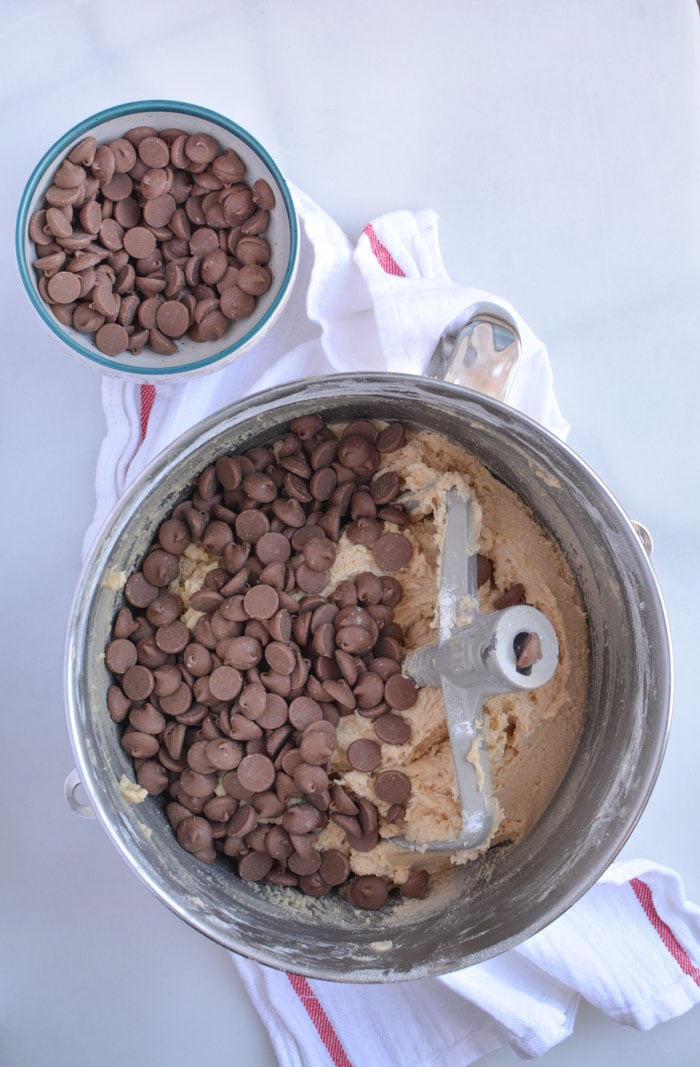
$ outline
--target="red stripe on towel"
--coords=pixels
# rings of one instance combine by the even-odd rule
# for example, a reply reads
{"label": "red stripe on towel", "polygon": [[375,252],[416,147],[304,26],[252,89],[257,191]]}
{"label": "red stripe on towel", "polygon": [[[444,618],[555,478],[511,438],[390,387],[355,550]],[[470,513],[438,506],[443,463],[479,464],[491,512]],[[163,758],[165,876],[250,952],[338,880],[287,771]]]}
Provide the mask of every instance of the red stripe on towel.
{"label": "red stripe on towel", "polygon": [[335,1067],[353,1067],[345,1051],[339,1038],[318,998],[305,977],[288,973],[287,976],[292,987],[302,1003],[330,1056]]}
{"label": "red stripe on towel", "polygon": [[363,232],[368,237],[372,251],[380,266],[387,274],[400,277],[406,277],[405,273],[395,260],[385,245],[381,242],[372,225],[368,223]]}
{"label": "red stripe on towel", "polygon": [[629,882],[647,917],[667,950],[684,973],[693,979],[696,985],[700,986],[700,968],[695,966],[685,950],[676,939],[672,931],[658,914],[654,906],[652,894],[648,885],[638,878],[634,878]]}
{"label": "red stripe on towel", "polygon": [[143,441],[146,435],[150,416],[156,396],[156,389],[154,385],[150,384],[144,384],[140,386],[140,440]]}

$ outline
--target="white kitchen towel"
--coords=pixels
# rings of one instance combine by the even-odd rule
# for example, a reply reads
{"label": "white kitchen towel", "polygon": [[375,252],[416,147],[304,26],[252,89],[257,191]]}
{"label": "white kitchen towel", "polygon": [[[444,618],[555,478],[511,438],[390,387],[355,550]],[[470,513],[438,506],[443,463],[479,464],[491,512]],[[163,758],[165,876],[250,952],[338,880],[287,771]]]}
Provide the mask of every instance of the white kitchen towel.
{"label": "white kitchen towel", "polygon": [[373,986],[332,983],[285,974],[235,956],[236,967],[270,1035],[281,1067],[463,1067],[507,1044],[522,1058],[536,1058],[571,1034],[581,996],[615,1020],[644,1030],[682,1014],[700,1001],[700,909],[686,900],[678,874],[644,860],[614,863],[596,885],[559,919],[518,947],[485,962],[440,978]]}
{"label": "white kitchen towel", "polygon": [[[614,864],[596,886],[556,922],[524,944],[495,959],[441,978],[379,986],[339,985],[281,973],[236,956],[232,957],[266,1026],[283,1067],[369,1067],[466,1065],[506,1043],[523,1057],[536,1057],[571,1033],[580,995],[618,1021],[645,1028],[678,1015],[700,1001],[700,910],[686,901],[678,875],[641,860],[635,864]],[[96,479],[97,507],[84,544],[87,551],[122,492],[163,448],[202,418],[259,389],[305,377],[345,371],[378,370],[422,374],[441,332],[483,301],[498,304],[515,320],[522,338],[522,358],[508,401],[561,437],[569,430],[556,402],[547,352],[513,308],[492,294],[452,283],[442,264],[435,213],[398,211],[368,224],[354,246],[335,223],[299,190],[293,190],[302,225],[300,267],[292,298],[271,330],[255,347],[228,368],[187,382],[142,386],[105,377],[102,394],[108,429],[99,456]]]}

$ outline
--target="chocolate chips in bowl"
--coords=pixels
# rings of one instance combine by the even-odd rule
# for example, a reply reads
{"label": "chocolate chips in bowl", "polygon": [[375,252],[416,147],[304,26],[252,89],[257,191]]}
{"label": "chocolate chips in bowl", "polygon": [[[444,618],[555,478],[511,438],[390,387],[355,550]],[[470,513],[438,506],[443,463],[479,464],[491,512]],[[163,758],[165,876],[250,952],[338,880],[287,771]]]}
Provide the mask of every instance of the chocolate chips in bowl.
{"label": "chocolate chips in bowl", "polygon": [[[401,673],[403,631],[393,618],[403,594],[399,575],[411,558],[411,543],[399,530],[411,520],[396,499],[403,485],[396,471],[381,472],[382,457],[404,445],[404,429],[397,422],[381,428],[366,419],[347,425],[337,435],[318,415],[306,415],[291,421],[288,434],[273,446],[220,457],[200,474],[194,491],[162,523],[140,569],[129,576],[104,659],[114,679],[106,695],[111,719],[123,725],[121,747],[133,759],[136,783],[150,795],[164,798],[166,815],[179,844],[204,864],[225,858],[240,879],[295,889],[316,898],[341,889],[352,904],[366,909],[383,906],[391,893],[423,897],[429,881],[419,859],[400,885],[373,874],[352,875],[349,850],[371,853],[378,844],[380,820],[402,827],[411,780],[399,770],[382,767],[382,745],[403,745],[411,736],[409,712],[418,696],[415,684]],[[355,714],[373,725],[373,737],[356,738],[344,755],[350,769],[373,774],[372,787],[385,814],[368,797],[354,796],[342,786],[333,761],[340,719]],[[367,570],[328,588],[342,530],[350,542],[370,547],[379,574]],[[345,849],[319,844],[330,821],[343,833]]]}
{"label": "chocolate chips in bowl", "polygon": [[104,371],[137,380],[154,380],[208,372],[234,360],[268,329],[286,302],[295,274],[298,250],[298,229],[294,204],[281,172],[264,147],[234,122],[207,109],[171,101],[147,101],[121,105],[87,119],[64,135],[37,165],[23,194],[17,219],[16,242],[19,269],[27,292],[43,321],[73,351]]}
{"label": "chocolate chips in bowl", "polygon": [[[663,610],[648,562],[631,527],[593,475],[560,443],[510,408],[462,388],[402,375],[362,374],[296,382],[247,397],[196,426],[161,454],[127,491],[103,529],[82,573],[74,600],[66,651],[66,708],[78,775],[94,813],[129,866],[169,909],[216,942],[268,965],[333,981],[394,981],[440,974],[489,958],[549,923],[599,878],[641,813],[662,754],[668,716]],[[430,730],[422,735],[417,707],[429,690],[402,694],[401,658],[430,605],[416,605],[407,611],[414,586],[404,588],[399,603],[369,602],[364,591],[353,593],[358,603],[335,603],[335,591],[366,573],[404,585],[422,550],[416,547],[414,517],[403,527],[394,512],[373,544],[352,544],[347,530],[373,538],[373,514],[347,514],[340,539],[364,565],[338,569],[338,545],[326,529],[318,540],[324,553],[311,561],[334,576],[325,590],[287,588],[287,571],[318,575],[290,539],[333,508],[329,500],[303,502],[278,491],[275,500],[257,501],[255,507],[226,493],[241,493],[224,481],[229,461],[246,455],[256,468],[256,449],[273,450],[276,466],[296,455],[312,469],[311,477],[283,468],[282,484],[310,483],[316,473],[307,450],[279,455],[294,420],[308,415],[321,416],[328,427],[373,420],[376,426],[402,422],[408,435],[438,434],[480,465],[526,509],[556,546],[581,595],[591,663],[578,688],[587,695],[580,737],[554,796],[522,841],[490,849],[425,886],[430,853],[404,853],[412,872],[414,897],[391,886],[381,857],[387,848],[388,821],[422,802],[412,768],[393,759],[404,743],[431,750],[428,779],[431,789],[445,783],[446,756],[434,755]],[[279,869],[292,836],[301,861],[310,846],[322,855],[322,880],[332,889],[318,897],[265,879]],[[114,639],[152,650],[153,664],[135,675],[139,708],[153,707],[167,724],[130,706],[119,723],[118,693],[134,653],[126,646],[113,674],[105,651]],[[486,551],[494,566],[481,566],[487,608],[522,581],[529,602],[532,588],[522,568],[510,568],[493,543]],[[414,541],[407,571],[384,571],[374,552],[387,532]],[[391,629],[379,655],[362,645],[373,628],[350,620],[358,606],[379,626],[376,614],[385,615],[384,626],[400,625],[404,635],[397,656]],[[156,796],[133,779],[153,760],[166,768],[169,787],[190,771],[178,800],[166,788]],[[256,808],[286,775],[303,795],[266,820]],[[350,877],[339,852],[347,859],[347,835],[373,838],[371,803],[377,809],[381,840],[370,851],[355,850]],[[242,539],[236,529],[241,513],[261,512],[270,524]],[[295,626],[287,642],[269,632],[268,625],[286,605]],[[292,698],[291,679],[301,660],[310,660],[303,699]],[[306,519],[296,527],[271,509],[300,504]],[[374,671],[364,670],[354,683],[342,674],[355,660],[370,657]],[[337,745],[336,770],[325,763],[332,728],[350,743]],[[289,807],[308,807],[309,823],[281,825]],[[166,818],[168,804],[180,804],[188,813],[179,832]],[[390,472],[399,453],[384,452],[370,483]],[[503,708],[501,739],[519,741],[517,725]],[[127,731],[147,746],[134,758],[121,746]],[[221,838],[245,841],[246,855],[226,856]],[[262,541],[266,533],[282,533],[291,554],[285,562],[274,558],[283,545],[277,538]],[[280,749],[266,747],[274,730],[293,730]],[[251,659],[216,663],[234,644]],[[206,641],[188,639],[176,622],[197,626]],[[332,658],[340,677],[318,677],[316,670]],[[150,697],[168,701],[185,684],[168,716]],[[231,737],[231,720],[260,737]],[[251,590],[264,587],[261,603],[242,605]],[[333,657],[324,612],[333,612]],[[317,808],[328,776],[331,804]],[[357,711],[388,704],[375,719]],[[361,504],[368,487],[360,482],[352,494]],[[210,524],[216,553],[202,545]],[[185,579],[170,577],[173,555]],[[347,685],[357,705],[346,715]],[[269,868],[257,881],[239,874]],[[205,760],[191,768],[183,751]],[[309,610],[289,610],[287,595]],[[363,875],[380,879],[360,885],[350,880]],[[314,821],[328,822],[312,842]],[[315,677],[322,691],[308,692],[309,679]],[[374,505],[394,510],[397,498]],[[221,787],[226,776],[239,797]],[[310,726],[312,742],[298,746]],[[554,734],[568,718],[556,716]],[[249,633],[225,633],[230,624]],[[552,731],[548,727],[539,737],[544,741]]]}

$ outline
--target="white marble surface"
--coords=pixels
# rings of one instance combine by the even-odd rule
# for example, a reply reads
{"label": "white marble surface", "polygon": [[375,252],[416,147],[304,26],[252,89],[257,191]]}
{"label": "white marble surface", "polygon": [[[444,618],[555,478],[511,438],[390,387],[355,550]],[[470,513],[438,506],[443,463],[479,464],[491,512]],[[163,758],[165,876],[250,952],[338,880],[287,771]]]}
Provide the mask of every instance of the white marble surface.
{"label": "white marble surface", "polygon": [[[656,791],[622,855],[649,857],[680,871],[691,899],[700,902],[700,860],[695,826],[700,794],[695,764],[700,738],[694,669],[698,656],[698,398],[700,394],[700,33],[694,0],[590,0],[586,5],[547,0],[354,1],[164,3],[160,0],[6,0],[2,5],[2,118],[4,129],[2,320],[6,328],[0,393],[4,504],[2,676],[4,681],[0,907],[3,947],[0,986],[0,1060],[10,1067],[138,1064],[272,1066],[277,1060],[225,953],[170,914],[134,878],[97,824],[78,820],[63,803],[63,779],[73,764],[62,709],[62,643],[68,608],[80,565],[81,538],[92,514],[95,458],[104,431],[98,374],[73,362],[38,321],[20,287],[11,244],[14,215],[24,182],[38,157],[65,129],[88,114],[124,100],[151,97],[185,98],[230,115],[266,144],[287,174],[356,237],[369,220],[391,209],[432,207],[439,213],[446,265],[455,280],[488,288],[511,300],[549,347],[560,403],[573,426],[570,442],[611,487],[629,513],[650,526],[675,641],[677,683],[673,729]],[[548,1065],[697,1063],[700,1023],[698,1009],[645,1035],[619,1026],[584,1004],[573,1037],[544,1057]],[[508,1050],[487,1057],[488,1067],[505,1067],[518,1059]]]}

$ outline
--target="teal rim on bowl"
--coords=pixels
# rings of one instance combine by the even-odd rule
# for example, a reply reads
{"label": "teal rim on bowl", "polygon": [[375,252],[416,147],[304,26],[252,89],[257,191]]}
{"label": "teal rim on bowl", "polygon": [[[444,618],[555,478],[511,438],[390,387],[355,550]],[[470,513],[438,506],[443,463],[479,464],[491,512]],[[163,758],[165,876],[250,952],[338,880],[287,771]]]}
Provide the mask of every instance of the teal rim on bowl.
{"label": "teal rim on bowl", "polygon": [[[51,332],[75,352],[105,372],[135,380],[161,380],[216,370],[237,358],[271,326],[288,298],[296,272],[299,252],[299,229],[296,211],[288,185],[277,165],[267,151],[251,134],[231,120],[204,107],[170,100],[147,100],[123,104],[99,112],[71,128],[46,152],[34,168],[20,200],[15,233],[16,255],[22,282],[35,309]],[[224,337],[217,341],[196,343],[185,336],[179,341],[177,354],[163,357],[145,347],[139,355],[125,353],[112,358],[99,351],[89,336],[59,322],[38,290],[36,273],[32,267],[36,252],[28,231],[30,217],[43,206],[45,193],[60,162],[77,143],[88,136],[95,136],[99,142],[113,140],[135,125],[151,125],[157,128],[178,127],[187,133],[204,132],[211,134],[224,149],[233,147],[246,164],[246,181],[264,178],[273,188],[277,202],[265,235],[271,246],[272,286],[258,301],[250,318],[232,321]]]}

